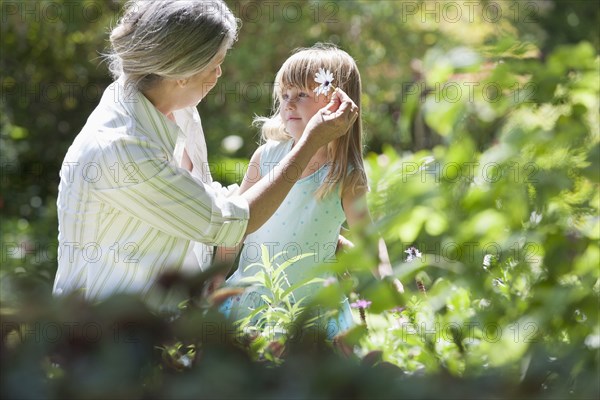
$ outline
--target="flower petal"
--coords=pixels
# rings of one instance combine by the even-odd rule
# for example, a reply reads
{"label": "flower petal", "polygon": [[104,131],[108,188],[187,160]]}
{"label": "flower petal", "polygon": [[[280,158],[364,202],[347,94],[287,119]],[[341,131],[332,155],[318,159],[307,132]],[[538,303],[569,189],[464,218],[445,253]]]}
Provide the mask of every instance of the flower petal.
{"label": "flower petal", "polygon": [[332,83],[334,79],[332,73],[328,70],[324,70],[323,68],[319,68],[319,72],[315,73],[315,81],[321,85],[314,89],[315,93],[319,94],[323,94],[327,95],[332,87]]}

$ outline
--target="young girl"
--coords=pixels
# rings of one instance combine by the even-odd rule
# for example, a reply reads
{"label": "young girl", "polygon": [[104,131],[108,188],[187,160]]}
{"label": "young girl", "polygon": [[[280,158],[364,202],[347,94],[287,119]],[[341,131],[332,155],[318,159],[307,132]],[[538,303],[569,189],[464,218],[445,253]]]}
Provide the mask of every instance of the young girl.
{"label": "young girl", "polygon": [[[317,151],[308,166],[277,211],[260,229],[246,237],[239,261],[238,269],[226,283],[234,285],[244,278],[254,276],[260,271],[261,244],[278,265],[301,254],[311,254],[296,261],[284,270],[286,288],[316,277],[328,278],[320,272],[320,265],[335,262],[335,253],[342,225],[346,220],[351,229],[371,222],[366,203],[367,182],[362,159],[362,126],[360,114],[361,80],[355,61],[344,51],[333,46],[318,44],[310,48],[299,50],[286,61],[276,75],[274,87],[274,112],[271,117],[256,119],[261,126],[264,143],[253,155],[240,189],[243,193],[262,177],[268,176],[273,167],[288,153],[302,135],[311,118],[320,118],[318,112],[327,105],[335,86],[345,91],[359,108],[359,116],[347,134]],[[226,302],[222,310],[236,320],[244,317],[263,304],[264,289],[251,287],[245,293]],[[340,311],[337,318],[330,320],[326,328],[329,339],[350,327],[353,322],[347,299],[340,299]],[[292,292],[292,302],[306,301],[324,286],[322,282],[302,285]],[[380,240],[379,253],[381,264],[375,276],[391,275],[391,271],[385,244]],[[230,251],[228,256],[219,250],[216,261],[221,262],[236,253]]]}

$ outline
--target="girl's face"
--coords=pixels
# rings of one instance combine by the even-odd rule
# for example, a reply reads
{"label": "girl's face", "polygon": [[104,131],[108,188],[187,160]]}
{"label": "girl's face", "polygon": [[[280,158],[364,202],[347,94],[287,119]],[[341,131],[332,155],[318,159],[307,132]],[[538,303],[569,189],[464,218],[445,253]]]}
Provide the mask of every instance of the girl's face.
{"label": "girl's face", "polygon": [[308,122],[320,109],[327,105],[328,101],[327,97],[321,94],[317,96],[312,90],[294,87],[290,87],[282,90],[280,97],[280,114],[286,130],[293,138],[297,140],[301,137]]}

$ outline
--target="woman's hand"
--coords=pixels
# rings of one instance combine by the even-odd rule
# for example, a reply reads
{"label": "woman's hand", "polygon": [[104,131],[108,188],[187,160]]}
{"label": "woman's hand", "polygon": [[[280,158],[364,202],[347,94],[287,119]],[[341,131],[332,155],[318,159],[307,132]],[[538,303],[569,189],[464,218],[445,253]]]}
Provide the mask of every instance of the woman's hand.
{"label": "woman's hand", "polygon": [[318,111],[309,121],[305,129],[303,137],[310,142],[312,142],[319,147],[325,145],[331,141],[346,134],[358,117],[358,108],[356,105],[345,92],[338,88],[332,94],[330,102],[323,108]]}
{"label": "woman's hand", "polygon": [[206,282],[203,288],[202,293],[202,298],[207,298],[211,296],[215,291],[223,286],[225,282],[225,275],[221,274],[216,274]]}

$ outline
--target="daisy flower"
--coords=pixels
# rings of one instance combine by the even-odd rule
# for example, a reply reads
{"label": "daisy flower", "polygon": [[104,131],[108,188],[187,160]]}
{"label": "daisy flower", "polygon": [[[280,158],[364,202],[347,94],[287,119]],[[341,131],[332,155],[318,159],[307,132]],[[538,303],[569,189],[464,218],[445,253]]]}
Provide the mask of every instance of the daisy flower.
{"label": "daisy flower", "polygon": [[421,252],[415,247],[413,245],[406,250],[405,251],[408,255],[406,259],[406,262],[410,262],[415,259],[417,258],[421,258],[422,256]]}
{"label": "daisy flower", "polygon": [[315,81],[320,84],[320,85],[315,88],[314,91],[317,95],[321,94],[328,95],[330,89],[335,87],[331,84],[334,80],[333,74],[328,70],[324,70],[323,68],[319,68],[319,72],[316,73],[315,77]]}
{"label": "daisy flower", "polygon": [[486,270],[492,266],[493,260],[494,260],[492,255],[490,254],[486,254],[483,259],[483,268]]}

